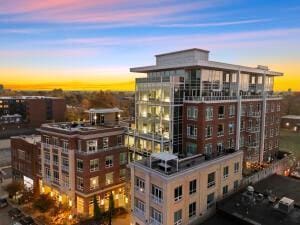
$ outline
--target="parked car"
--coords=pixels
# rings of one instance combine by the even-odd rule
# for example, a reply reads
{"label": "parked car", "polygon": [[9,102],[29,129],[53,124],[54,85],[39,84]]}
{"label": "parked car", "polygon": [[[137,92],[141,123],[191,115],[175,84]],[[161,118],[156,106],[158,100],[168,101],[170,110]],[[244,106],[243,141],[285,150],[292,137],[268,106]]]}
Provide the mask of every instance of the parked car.
{"label": "parked car", "polygon": [[6,199],[0,198],[0,208],[4,208],[4,207],[8,206],[8,203]]}
{"label": "parked car", "polygon": [[15,225],[34,225],[36,224],[32,218],[33,217],[27,216],[22,218],[18,221],[16,221],[12,224]]}
{"label": "parked car", "polygon": [[24,216],[24,215],[19,209],[15,208],[12,209],[8,211],[9,216],[13,219],[18,219]]}

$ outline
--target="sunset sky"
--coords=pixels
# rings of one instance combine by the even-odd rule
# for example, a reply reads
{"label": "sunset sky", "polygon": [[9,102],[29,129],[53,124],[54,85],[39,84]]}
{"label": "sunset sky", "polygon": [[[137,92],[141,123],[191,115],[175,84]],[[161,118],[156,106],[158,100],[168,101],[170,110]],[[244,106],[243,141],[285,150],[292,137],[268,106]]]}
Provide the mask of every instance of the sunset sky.
{"label": "sunset sky", "polygon": [[62,88],[66,90],[97,90],[101,89],[122,90],[134,90],[134,78],[139,75],[128,72],[129,68],[139,66],[154,64],[154,54],[194,47],[211,50],[210,60],[253,66],[259,65],[267,65],[273,70],[284,72],[285,76],[275,80],[276,90],[285,90],[289,88],[300,91],[300,0],[263,0],[192,0],[161,0],[157,1],[141,0],[0,0],[0,82],[8,88],[17,89],[45,89]]}

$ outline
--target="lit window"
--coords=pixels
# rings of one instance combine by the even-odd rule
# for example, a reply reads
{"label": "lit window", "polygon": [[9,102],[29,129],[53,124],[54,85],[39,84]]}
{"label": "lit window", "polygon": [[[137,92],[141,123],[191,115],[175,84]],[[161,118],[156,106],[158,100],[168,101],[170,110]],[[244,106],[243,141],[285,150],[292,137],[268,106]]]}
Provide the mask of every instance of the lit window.
{"label": "lit window", "polygon": [[108,173],[105,175],[106,182],[104,183],[107,185],[109,185],[113,183],[113,179],[114,173],[112,172]]}
{"label": "lit window", "polygon": [[90,190],[91,190],[95,189],[99,187],[99,179],[97,175],[96,177],[94,177],[90,178]]}

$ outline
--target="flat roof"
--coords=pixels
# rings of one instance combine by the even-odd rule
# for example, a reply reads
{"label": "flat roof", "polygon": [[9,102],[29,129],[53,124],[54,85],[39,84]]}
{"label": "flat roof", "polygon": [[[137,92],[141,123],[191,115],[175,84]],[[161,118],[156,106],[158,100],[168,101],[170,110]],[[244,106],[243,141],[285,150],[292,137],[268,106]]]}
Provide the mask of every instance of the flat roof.
{"label": "flat roof", "polygon": [[175,155],[168,152],[160,152],[158,153],[152,153],[150,156],[150,157],[158,159],[165,161],[176,160],[178,159],[178,156]]}
{"label": "flat roof", "polygon": [[[252,67],[233,64],[226,63],[207,60],[195,60],[197,61],[189,62],[179,63],[168,65],[159,65],[161,66],[155,65],[147,66],[130,68],[130,72],[145,73],[155,71],[172,69],[189,68],[207,68],[224,70],[233,71],[240,71],[246,73],[262,74],[266,74],[272,76],[283,76],[283,72],[277,72],[269,70],[266,66],[262,66],[258,65],[257,67]],[[161,56],[183,52],[191,51],[192,50],[196,50],[208,52],[207,50],[197,49],[198,48],[194,48],[190,49],[185,50],[166,53],[160,54],[155,56]]]}
{"label": "flat roof", "polygon": [[31,144],[36,144],[36,143],[41,141],[41,135],[22,135],[18,136],[14,136],[10,138],[20,138],[27,142]]}
{"label": "flat roof", "polygon": [[17,99],[27,100],[25,99],[63,99],[62,97],[58,97],[46,96],[2,96],[1,98],[0,96],[0,100],[5,100],[14,99],[18,100]]}
{"label": "flat roof", "polygon": [[291,119],[300,120],[300,115],[286,115],[281,117],[281,118],[287,119]]}
{"label": "flat roof", "polygon": [[199,51],[209,53],[210,51],[198,48],[189,48],[191,49],[186,49],[182,50],[169,52],[167,53],[163,53],[155,55],[156,57],[158,56],[162,56],[175,54],[180,53],[194,51]]}
{"label": "flat roof", "polygon": [[[226,220],[229,218],[233,221],[240,221],[236,224],[242,224],[247,223],[261,225],[272,225],[276,224],[289,225],[299,225],[300,219],[300,207],[299,203],[300,199],[300,194],[299,189],[300,185],[300,181],[292,178],[278,175],[273,175],[253,185],[254,189],[254,193],[255,203],[251,203],[252,201],[243,200],[245,196],[252,196],[245,194],[246,188],[241,192],[236,193],[229,197],[223,200],[217,204],[217,213]],[[279,211],[276,207],[280,200],[288,198],[295,201],[295,208],[286,214]],[[276,201],[272,203],[269,201],[268,197],[271,193],[272,198],[276,196]],[[214,222],[213,224],[214,218],[210,218],[209,223],[203,223],[206,225],[219,224]],[[264,197],[259,199],[256,197],[261,193]]]}
{"label": "flat roof", "polygon": [[115,112],[119,113],[124,111],[119,109],[120,108],[115,107],[113,108],[103,108],[95,109],[93,108],[86,111],[86,112],[91,113],[101,114],[110,113],[117,113]]}

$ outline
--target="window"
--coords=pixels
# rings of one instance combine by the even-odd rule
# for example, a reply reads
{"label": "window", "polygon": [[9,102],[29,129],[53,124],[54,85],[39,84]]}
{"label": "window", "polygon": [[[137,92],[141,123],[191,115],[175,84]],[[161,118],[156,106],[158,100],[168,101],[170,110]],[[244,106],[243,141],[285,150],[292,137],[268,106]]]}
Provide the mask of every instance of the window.
{"label": "window", "polygon": [[181,209],[177,211],[174,213],[174,225],[181,225],[182,223],[182,210]]}
{"label": "window", "polygon": [[207,195],[207,209],[212,207],[214,203],[214,193],[210,193],[212,194]]}
{"label": "window", "polygon": [[53,144],[55,148],[59,147],[59,139],[57,137],[53,137]]}
{"label": "window", "polygon": [[69,169],[69,162],[68,158],[64,157],[62,157],[62,168],[64,171],[68,171]]}
{"label": "window", "polygon": [[163,224],[163,220],[162,213],[155,209],[151,207],[151,212],[150,221],[151,225],[152,223],[158,225]]}
{"label": "window", "polygon": [[123,145],[123,136],[122,135],[118,135],[117,138],[117,143],[119,146]]}
{"label": "window", "polygon": [[59,183],[59,172],[55,170],[53,171],[54,181],[58,183]]}
{"label": "window", "polygon": [[99,169],[99,159],[92,159],[94,160],[90,160],[90,172],[98,171]]}
{"label": "window", "polygon": [[58,166],[59,162],[58,155],[57,154],[53,154],[53,164],[57,166]]}
{"label": "window", "polygon": [[111,154],[110,156],[106,156],[105,159],[105,167],[108,168],[112,167],[113,165],[113,157]]}
{"label": "window", "polygon": [[157,203],[162,203],[163,199],[163,193],[162,189],[157,186],[152,184],[152,193],[151,197],[152,195],[152,200]]}
{"label": "window", "polygon": [[63,148],[62,146],[63,150],[63,151],[67,151],[69,147],[69,145],[68,141],[63,141]]}
{"label": "window", "polygon": [[229,134],[233,134],[234,132],[234,123],[232,122],[230,122],[228,126],[228,132]]}
{"label": "window", "polygon": [[48,148],[50,147],[50,139],[51,138],[47,137],[45,139],[45,147]]}
{"label": "window", "polygon": [[126,169],[120,169],[119,175],[120,181],[124,181],[126,178]]}
{"label": "window", "polygon": [[174,189],[174,200],[177,201],[178,201],[182,199],[182,186],[180,186]]}
{"label": "window", "polygon": [[205,138],[211,138],[212,136],[213,128],[211,127],[213,126],[207,125],[205,129]]}
{"label": "window", "polygon": [[224,125],[222,124],[218,124],[218,131],[217,135],[220,136],[224,135]]}
{"label": "window", "polygon": [[229,108],[229,117],[231,117],[235,116],[235,105],[230,105]]}
{"label": "window", "polygon": [[187,108],[187,119],[190,120],[197,120],[198,116],[198,111],[197,107],[193,107],[189,106]]}
{"label": "window", "polygon": [[51,173],[50,168],[46,167],[45,166],[45,170],[46,178],[47,180],[51,180]]}
{"label": "window", "polygon": [[135,177],[135,189],[141,191],[139,192],[144,192],[145,188],[145,181],[142,179],[138,177]]}
{"label": "window", "polygon": [[108,173],[105,175],[105,184],[108,185],[112,184],[113,182],[114,173],[112,172]]}
{"label": "window", "polygon": [[225,185],[223,188],[223,196],[225,196],[228,192],[228,185]]}
{"label": "window", "polygon": [[97,176],[95,177],[90,178],[90,190],[93,190],[98,188],[99,186],[99,177]]}
{"label": "window", "polygon": [[238,173],[239,171],[239,162],[235,162],[234,165],[234,173]]}
{"label": "window", "polygon": [[215,186],[215,172],[211,172],[213,173],[208,174],[208,186],[207,187],[209,188]]}
{"label": "window", "polygon": [[108,137],[104,137],[103,140],[103,148],[105,149],[109,147],[109,138]]}
{"label": "window", "polygon": [[224,147],[223,142],[219,142],[218,144],[217,142],[217,150],[218,154],[219,154],[223,153]]}
{"label": "window", "polygon": [[64,173],[63,172],[62,178],[63,186],[69,188],[69,175]]}
{"label": "window", "polygon": [[[22,160],[25,160],[25,151],[18,149],[18,158]],[[50,154],[49,156],[49,161],[50,159]],[[46,155],[45,154],[45,156],[46,156]]]}
{"label": "window", "polygon": [[121,154],[120,152],[119,158],[120,156],[119,160],[120,158],[120,163],[119,161],[120,165],[125,165],[127,162],[127,153],[126,152],[122,152]]}
{"label": "window", "polygon": [[213,107],[206,107],[205,112],[205,117],[206,121],[211,121],[213,118]]}
{"label": "window", "polygon": [[280,112],[280,107],[281,107],[279,102],[278,104],[277,102],[277,112]]}
{"label": "window", "polygon": [[197,127],[194,125],[188,125],[187,128],[187,136],[193,138],[197,138]]}
{"label": "window", "polygon": [[234,139],[232,138],[231,137],[228,141],[228,148],[230,149],[234,149],[235,145],[234,144]]}
{"label": "window", "polygon": [[229,167],[227,166],[223,168],[223,177],[224,179],[228,177],[229,175]]}
{"label": "window", "polygon": [[78,172],[82,172],[83,170],[83,160],[79,159],[77,159],[77,170]]}
{"label": "window", "polygon": [[240,127],[241,131],[244,131],[245,130],[246,124],[244,120],[241,120],[240,126],[242,127]]}
{"label": "window", "polygon": [[189,204],[189,218],[194,217],[196,214],[196,202],[192,202],[194,203]]}
{"label": "window", "polygon": [[205,155],[207,156],[211,156],[212,154],[212,145],[210,142],[209,144],[205,144]]}
{"label": "window", "polygon": [[77,189],[79,190],[83,190],[84,189],[84,185],[83,178],[81,177],[77,177]]}
{"label": "window", "polygon": [[245,140],[244,136],[240,136],[240,148],[244,147],[245,141]]}
{"label": "window", "polygon": [[219,106],[218,109],[218,118],[220,119],[224,118],[225,114],[225,107],[223,106]]}
{"label": "window", "polygon": [[197,187],[197,180],[196,179],[189,182],[189,194],[191,194],[196,193]]}
{"label": "window", "polygon": [[187,143],[187,147],[186,148],[187,152],[187,156],[191,156],[196,154],[197,152],[197,144],[193,143]]}
{"label": "window", "polygon": [[87,151],[89,152],[93,152],[97,151],[97,140],[88,140],[87,143]]}
{"label": "window", "polygon": [[234,189],[235,191],[238,190],[239,185],[239,181],[237,180],[235,181],[234,182]]}
{"label": "window", "polygon": [[[49,153],[45,153],[44,156],[45,162],[46,164],[50,164],[50,154]],[[24,157],[25,157],[25,156],[24,155]]]}
{"label": "window", "polygon": [[145,209],[145,203],[137,198],[135,198],[134,201],[134,208],[135,212],[136,212],[143,215],[144,217]]}

